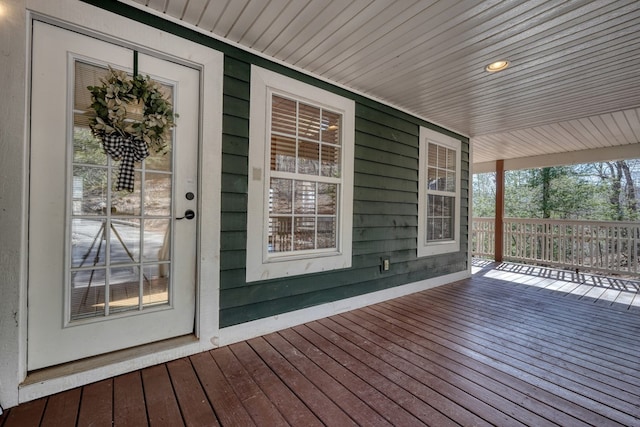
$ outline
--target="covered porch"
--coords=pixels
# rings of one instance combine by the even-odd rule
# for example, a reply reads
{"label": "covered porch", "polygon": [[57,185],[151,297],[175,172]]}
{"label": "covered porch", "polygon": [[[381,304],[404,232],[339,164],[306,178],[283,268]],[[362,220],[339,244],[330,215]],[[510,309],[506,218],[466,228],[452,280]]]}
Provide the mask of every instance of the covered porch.
{"label": "covered porch", "polygon": [[475,260],[471,278],[228,346],[77,388],[20,405],[5,412],[0,418],[0,426],[103,425],[342,425],[600,425],[636,425],[640,424],[640,346],[636,336],[640,327],[640,282],[509,263],[497,263]]}

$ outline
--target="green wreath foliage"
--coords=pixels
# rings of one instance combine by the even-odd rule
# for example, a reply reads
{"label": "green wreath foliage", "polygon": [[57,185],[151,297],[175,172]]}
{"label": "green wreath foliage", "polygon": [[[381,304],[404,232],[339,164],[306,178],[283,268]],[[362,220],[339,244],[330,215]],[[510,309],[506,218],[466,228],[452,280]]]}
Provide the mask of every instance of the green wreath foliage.
{"label": "green wreath foliage", "polygon": [[[109,67],[109,72],[106,78],[99,79],[103,85],[87,87],[91,94],[92,103],[90,107],[95,111],[95,116],[90,123],[90,128],[95,136],[100,137],[106,134],[118,133],[124,137],[132,137],[144,141],[150,149],[163,153],[167,151],[168,146],[166,142],[170,129],[176,125],[175,120],[179,115],[174,114],[172,105],[162,92],[160,84],[147,76],[137,75],[131,78],[123,71]],[[138,121],[127,118],[127,108],[131,109],[136,105],[141,105],[143,113],[143,119]]]}

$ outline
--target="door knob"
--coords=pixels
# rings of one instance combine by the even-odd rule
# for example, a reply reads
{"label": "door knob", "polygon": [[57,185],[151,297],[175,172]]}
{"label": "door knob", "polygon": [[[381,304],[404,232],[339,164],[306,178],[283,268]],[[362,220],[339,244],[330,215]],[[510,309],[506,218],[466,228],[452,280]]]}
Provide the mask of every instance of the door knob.
{"label": "door knob", "polygon": [[193,210],[189,209],[188,208],[185,212],[183,217],[177,217],[176,220],[187,219],[187,220],[191,220],[195,217],[195,213]]}

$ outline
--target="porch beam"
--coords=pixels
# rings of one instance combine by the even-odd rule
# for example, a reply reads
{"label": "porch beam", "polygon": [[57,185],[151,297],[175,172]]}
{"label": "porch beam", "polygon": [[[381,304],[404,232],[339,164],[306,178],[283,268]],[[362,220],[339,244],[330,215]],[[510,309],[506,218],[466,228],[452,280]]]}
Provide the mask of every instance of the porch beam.
{"label": "porch beam", "polygon": [[[638,158],[640,157],[640,143],[634,143],[625,145],[567,152],[561,153],[555,153],[536,156],[507,159],[504,160],[504,170],[514,170],[538,168],[596,162],[600,162]],[[488,162],[473,163],[473,173],[480,173],[497,172],[497,162],[492,161]]]}
{"label": "porch beam", "polygon": [[495,162],[496,176],[495,221],[494,254],[495,252],[494,258],[496,262],[503,262],[503,241],[504,197],[504,172],[505,168],[504,165],[505,161],[501,159]]}

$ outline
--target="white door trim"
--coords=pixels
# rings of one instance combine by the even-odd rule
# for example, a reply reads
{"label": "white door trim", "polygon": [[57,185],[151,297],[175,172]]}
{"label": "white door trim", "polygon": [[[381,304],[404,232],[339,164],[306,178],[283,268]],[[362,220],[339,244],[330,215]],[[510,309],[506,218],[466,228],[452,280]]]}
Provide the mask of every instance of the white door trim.
{"label": "white door trim", "polygon": [[[29,23],[27,30],[31,33],[33,21],[39,20],[113,43],[129,47],[201,70],[201,90],[200,113],[201,118],[199,146],[199,193],[207,197],[199,197],[198,260],[196,306],[196,341],[182,344],[145,354],[144,348],[135,355],[104,365],[18,387],[26,378],[27,330],[25,322],[20,323],[20,342],[17,351],[19,355],[21,369],[17,376],[18,401],[22,402],[136,369],[212,348],[217,345],[219,330],[219,252],[222,122],[223,54],[203,46],[80,2],[69,0],[53,2],[46,0],[32,0],[27,2]],[[27,282],[21,288],[21,307],[26,311]],[[25,180],[29,179],[27,170]]]}

